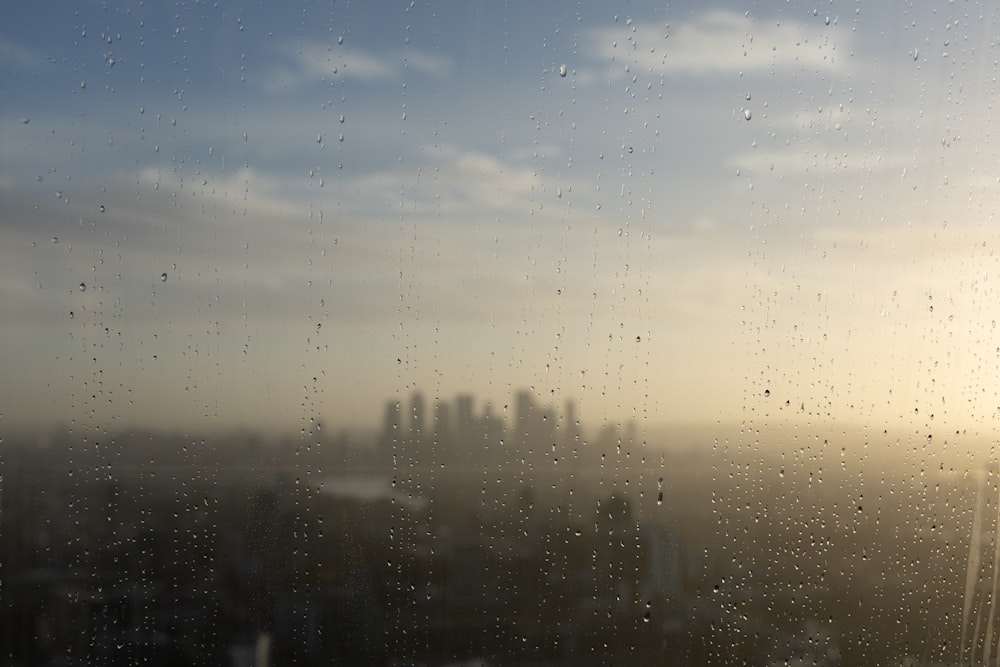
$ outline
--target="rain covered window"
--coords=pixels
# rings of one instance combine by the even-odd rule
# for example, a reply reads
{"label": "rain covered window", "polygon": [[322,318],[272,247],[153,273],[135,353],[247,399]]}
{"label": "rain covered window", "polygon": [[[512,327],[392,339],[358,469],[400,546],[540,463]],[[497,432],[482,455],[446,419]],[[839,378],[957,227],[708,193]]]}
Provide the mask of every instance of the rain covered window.
{"label": "rain covered window", "polygon": [[993,3],[732,2],[424,3],[315,2],[247,4],[223,2],[15,3],[0,26],[0,664],[16,665],[230,665],[983,665],[1000,663],[1000,533],[998,273],[997,16]]}

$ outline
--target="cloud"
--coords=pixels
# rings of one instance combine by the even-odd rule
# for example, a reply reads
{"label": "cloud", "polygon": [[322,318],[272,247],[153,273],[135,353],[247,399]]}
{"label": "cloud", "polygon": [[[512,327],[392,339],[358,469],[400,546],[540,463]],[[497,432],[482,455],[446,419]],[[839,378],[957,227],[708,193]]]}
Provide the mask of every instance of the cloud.
{"label": "cloud", "polygon": [[416,170],[411,167],[396,167],[376,172],[351,180],[346,186],[357,195],[356,201],[369,211],[387,207],[413,212],[489,218],[501,212],[529,213],[534,200],[542,198],[542,181],[531,168],[509,166],[493,156],[473,151],[463,151],[451,146],[439,146],[426,148],[433,159]]}
{"label": "cloud", "polygon": [[0,36],[0,62],[20,67],[33,67],[46,66],[48,62],[45,57],[4,37]]}
{"label": "cloud", "polygon": [[401,57],[405,64],[408,68],[429,76],[440,77],[450,76],[454,69],[454,65],[452,60],[439,54],[430,54],[417,51],[404,53]]}
{"label": "cloud", "polygon": [[446,56],[414,50],[399,51],[377,54],[353,46],[349,48],[343,44],[330,45],[320,42],[310,41],[301,44],[287,45],[276,52],[280,61],[273,66],[262,85],[265,92],[274,93],[297,89],[312,81],[328,81],[338,79],[350,79],[374,82],[393,80],[400,77],[408,70],[432,77],[446,77],[453,71],[453,61]]}
{"label": "cloud", "polygon": [[514,150],[509,153],[510,157],[515,161],[522,162],[529,162],[541,158],[559,158],[563,156],[563,149],[559,145],[552,143],[544,143],[527,147],[519,148]]}
{"label": "cloud", "polygon": [[[154,315],[181,327],[201,327],[206,319],[232,322],[249,313],[257,321],[301,321],[313,282],[322,293],[328,312],[338,314],[341,326],[383,324],[400,318],[400,270],[413,261],[432,290],[413,289],[427,309],[451,321],[479,321],[493,313],[499,319],[517,319],[527,278],[524,249],[542,244],[531,252],[531,260],[554,264],[555,254],[568,248],[555,237],[564,233],[566,207],[560,208],[554,185],[546,186],[530,168],[515,167],[487,154],[450,147],[425,147],[425,160],[410,168],[394,165],[341,183],[337,203],[326,205],[321,194],[304,190],[301,175],[250,168],[218,172],[205,166],[192,175],[165,163],[105,176],[100,188],[77,184],[58,197],[40,197],[36,187],[0,186],[0,204],[8,214],[0,223],[13,251],[0,274],[0,297],[31,314],[0,329],[22,328],[63,321],[69,312],[85,307],[97,311],[97,301],[131,313],[126,325],[142,330]],[[498,295],[492,304],[474,305],[483,286],[480,268],[488,267],[488,287]],[[147,308],[155,291],[155,309]]]}
{"label": "cloud", "polygon": [[665,75],[697,76],[720,75],[734,75],[741,72],[809,69],[835,71],[844,69],[838,49],[846,55],[850,53],[849,36],[836,32],[821,20],[817,25],[787,20],[764,25],[736,12],[717,10],[705,12],[693,20],[672,24],[658,25],[630,21],[620,27],[596,29],[588,35],[594,52],[607,59],[624,64],[628,71],[634,65],[637,69]]}
{"label": "cloud", "polygon": [[862,173],[870,175],[876,173],[885,173],[896,174],[913,161],[912,157],[901,153],[882,154],[822,146],[807,145],[798,150],[791,148],[783,148],[771,150],[753,150],[736,154],[729,158],[728,165],[741,171],[759,170],[759,172],[770,171],[782,176],[795,176],[806,177],[810,175],[822,174],[828,176],[832,173]]}
{"label": "cloud", "polygon": [[[770,126],[787,130],[803,131],[840,131],[849,129],[851,120],[850,109],[842,106],[831,105],[826,107],[805,108],[778,114],[767,114],[763,116],[767,118]],[[865,117],[871,115],[866,113]]]}
{"label": "cloud", "polygon": [[[61,199],[38,199],[34,192],[0,187],[0,201],[7,212],[1,230],[16,251],[6,256],[1,293],[14,304],[34,300],[34,306],[21,312],[33,314],[13,324],[23,327],[64,317],[75,302],[98,299],[140,312],[152,289],[160,289],[157,313],[178,321],[201,317],[199,310],[211,296],[223,299],[213,309],[234,317],[240,303],[268,303],[268,312],[276,316],[295,311],[285,306],[289,295],[309,281],[309,255],[320,255],[321,248],[310,249],[310,237],[319,245],[327,239],[321,234],[310,235],[309,208],[278,195],[279,183],[250,169],[192,179],[181,178],[169,168],[150,168],[133,175],[121,174],[109,179],[99,192],[87,187],[66,193]],[[132,316],[129,325],[145,326],[145,318]],[[225,301],[226,296],[245,291],[251,295]],[[89,288],[79,295],[75,287],[82,282]],[[161,284],[161,273],[167,273],[167,282]]]}

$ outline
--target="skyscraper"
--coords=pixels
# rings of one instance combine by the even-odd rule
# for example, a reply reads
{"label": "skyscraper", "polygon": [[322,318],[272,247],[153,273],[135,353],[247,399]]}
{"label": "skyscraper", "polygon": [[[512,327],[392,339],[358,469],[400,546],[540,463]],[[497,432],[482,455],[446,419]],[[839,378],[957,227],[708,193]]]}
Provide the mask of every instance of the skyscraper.
{"label": "skyscraper", "polygon": [[402,435],[401,431],[402,425],[401,405],[399,401],[393,399],[386,402],[386,406],[381,429],[378,440],[379,453],[382,454],[390,452],[394,443],[398,442]]}
{"label": "skyscraper", "polygon": [[428,463],[426,455],[425,438],[428,433],[426,416],[425,401],[421,392],[415,391],[411,396],[409,422],[409,433],[407,449],[410,460],[417,463],[424,464]]}

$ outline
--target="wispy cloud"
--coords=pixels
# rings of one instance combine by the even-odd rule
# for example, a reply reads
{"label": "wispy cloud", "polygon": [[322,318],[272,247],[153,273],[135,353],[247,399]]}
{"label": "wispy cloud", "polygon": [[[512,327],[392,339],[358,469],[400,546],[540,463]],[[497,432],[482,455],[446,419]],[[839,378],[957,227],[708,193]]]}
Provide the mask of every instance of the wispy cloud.
{"label": "wispy cloud", "polygon": [[437,77],[449,76],[454,71],[454,63],[450,58],[437,54],[414,51],[399,55],[406,67],[426,75]]}
{"label": "wispy cloud", "polygon": [[387,205],[405,210],[451,214],[458,216],[473,215],[477,217],[494,215],[502,211],[526,214],[530,212],[533,198],[542,198],[542,181],[531,168],[507,165],[492,156],[472,151],[463,151],[451,146],[440,146],[427,148],[433,160],[422,169],[424,175],[403,167],[392,168],[353,179],[348,185],[366,209]]}
{"label": "wispy cloud", "polygon": [[814,25],[799,21],[759,22],[736,12],[716,10],[704,13],[689,21],[659,25],[629,21],[625,25],[591,31],[589,37],[594,53],[628,67],[666,75],[704,76],[753,71],[768,71],[810,69],[835,71],[843,68],[843,58],[850,54],[849,35],[834,31],[836,26],[828,26],[822,18]]}
{"label": "wispy cloud", "polygon": [[741,170],[773,171],[783,176],[796,176],[805,177],[811,174],[822,174],[828,176],[833,172],[848,173],[885,173],[898,174],[903,168],[912,163],[912,158],[902,153],[878,154],[872,155],[840,148],[809,146],[805,146],[799,149],[785,148],[769,150],[751,150],[733,155],[728,161],[729,166]]}
{"label": "wispy cloud", "polygon": [[427,76],[442,77],[450,74],[454,63],[444,55],[413,50],[388,52],[376,54],[361,48],[339,44],[332,45],[313,41],[300,44],[288,45],[277,52],[281,62],[273,66],[262,85],[265,91],[273,93],[294,90],[312,81],[327,81],[337,79],[352,79],[376,82],[397,79],[407,70],[414,71]]}
{"label": "wispy cloud", "polygon": [[7,38],[0,36],[0,62],[20,67],[35,67],[47,65],[48,61],[45,57],[26,47],[22,46]]}

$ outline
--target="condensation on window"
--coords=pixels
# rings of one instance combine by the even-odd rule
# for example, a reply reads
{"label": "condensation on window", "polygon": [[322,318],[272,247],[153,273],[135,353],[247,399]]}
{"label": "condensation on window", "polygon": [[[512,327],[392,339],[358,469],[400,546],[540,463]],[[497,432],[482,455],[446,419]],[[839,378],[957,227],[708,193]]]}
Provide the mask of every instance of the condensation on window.
{"label": "condensation on window", "polygon": [[0,304],[0,662],[13,665],[640,664],[992,664],[1000,658],[994,603],[1000,583],[1000,469],[997,462],[996,202],[994,11],[978,5],[645,2],[526,6],[479,2],[376,7],[344,1],[270,6],[192,2],[11,7],[0,31]]}

